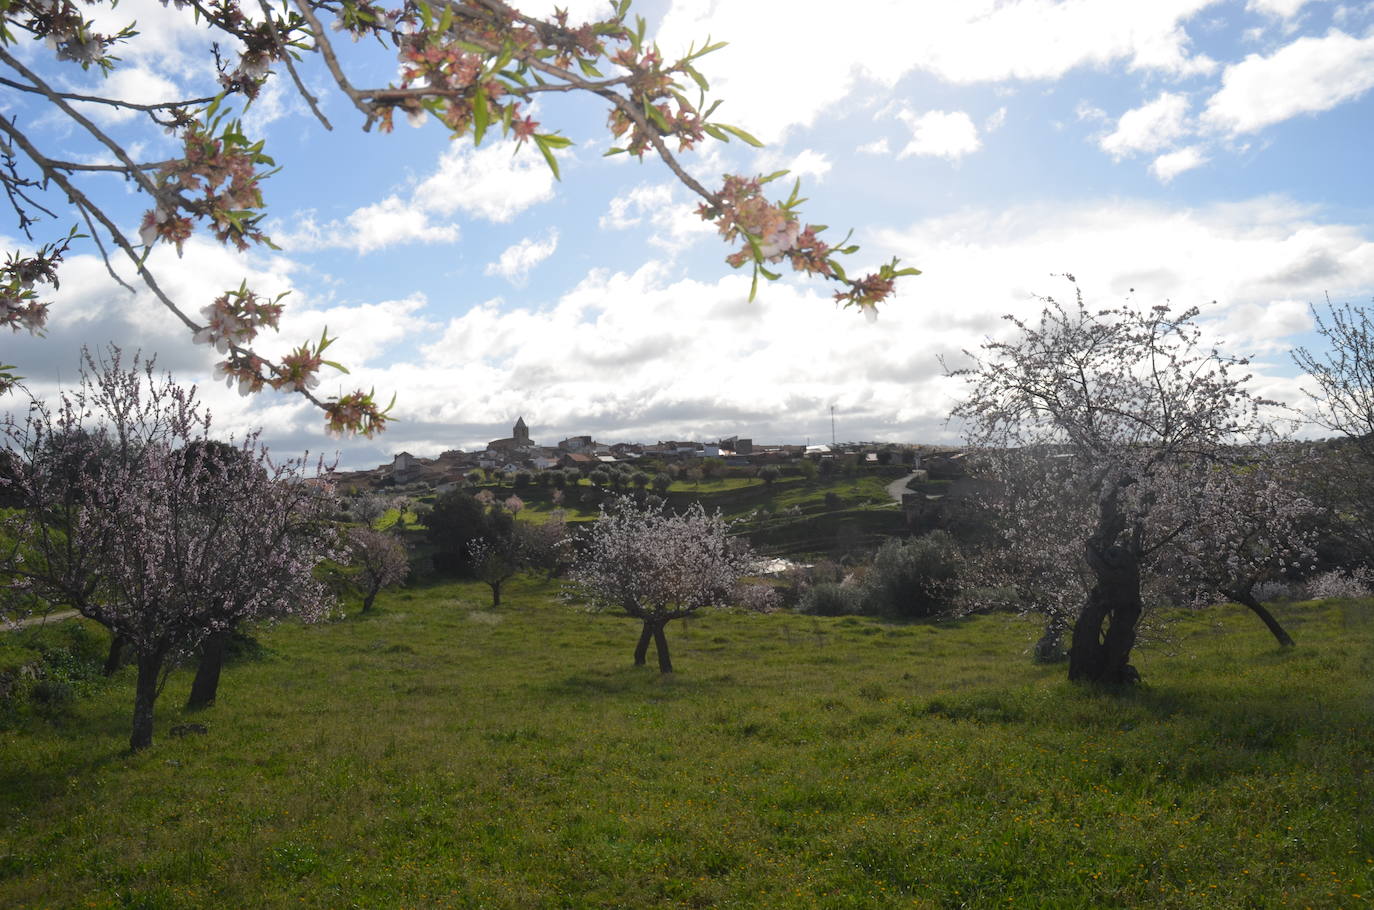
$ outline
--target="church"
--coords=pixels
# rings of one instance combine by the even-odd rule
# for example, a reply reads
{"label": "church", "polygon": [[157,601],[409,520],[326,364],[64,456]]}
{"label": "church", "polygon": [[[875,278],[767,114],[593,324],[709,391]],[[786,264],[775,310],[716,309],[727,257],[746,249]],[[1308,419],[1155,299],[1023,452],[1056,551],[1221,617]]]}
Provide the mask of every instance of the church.
{"label": "church", "polygon": [[488,443],[487,450],[494,451],[512,452],[535,446],[530,437],[528,428],[522,417],[518,417],[513,427],[511,437],[494,440]]}

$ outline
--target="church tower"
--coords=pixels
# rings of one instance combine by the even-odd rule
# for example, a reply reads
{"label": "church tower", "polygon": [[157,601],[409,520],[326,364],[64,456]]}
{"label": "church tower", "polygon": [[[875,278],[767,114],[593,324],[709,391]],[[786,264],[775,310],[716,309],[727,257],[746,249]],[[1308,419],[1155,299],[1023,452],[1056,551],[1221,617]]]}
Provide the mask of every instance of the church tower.
{"label": "church tower", "polygon": [[514,440],[517,445],[530,445],[530,440],[529,431],[527,426],[522,417],[518,417],[513,429],[512,435]]}

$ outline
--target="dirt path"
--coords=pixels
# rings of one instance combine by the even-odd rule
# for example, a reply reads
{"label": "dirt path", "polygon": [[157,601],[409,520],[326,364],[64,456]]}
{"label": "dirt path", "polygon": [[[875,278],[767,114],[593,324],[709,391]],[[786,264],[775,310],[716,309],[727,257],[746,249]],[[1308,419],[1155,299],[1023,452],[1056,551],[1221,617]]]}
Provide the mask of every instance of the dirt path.
{"label": "dirt path", "polygon": [[0,625],[0,631],[10,631],[25,628],[31,626],[37,626],[62,621],[79,615],[77,610],[65,610],[31,617],[13,625]]}
{"label": "dirt path", "polygon": [[918,475],[912,473],[896,480],[887,486],[887,491],[890,496],[900,504],[905,493],[911,492],[907,487],[908,482]]}

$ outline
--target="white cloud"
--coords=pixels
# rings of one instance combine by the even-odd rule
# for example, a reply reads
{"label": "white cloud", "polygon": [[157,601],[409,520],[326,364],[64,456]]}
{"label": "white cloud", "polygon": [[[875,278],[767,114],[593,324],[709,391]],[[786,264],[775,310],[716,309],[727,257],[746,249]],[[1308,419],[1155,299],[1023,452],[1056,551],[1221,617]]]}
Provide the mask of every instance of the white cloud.
{"label": "white cloud", "polygon": [[1374,86],[1374,35],[1359,40],[1338,30],[1332,30],[1324,38],[1302,37],[1266,57],[1253,53],[1239,63],[1228,66],[1222,75],[1222,88],[1209,99],[1201,118],[1207,125],[1234,135],[1252,132],[1301,114],[1321,112],[1358,97]]}
{"label": "white cloud", "polygon": [[[1175,76],[1211,72],[1216,63],[1192,50],[1184,23],[1215,0],[1160,0],[1127,4],[1117,0],[963,0],[957,3],[912,3],[907,0],[871,0],[853,14],[824,16],[824,27],[816,27],[816,18],[788,0],[753,0],[743,3],[720,0],[677,0],[663,20],[658,39],[669,57],[708,35],[729,36],[730,45],[700,61],[718,97],[727,100],[718,117],[749,129],[765,141],[776,141],[789,127],[813,125],[822,113],[851,95],[862,80],[890,88],[909,71],[925,71],[945,81],[960,84],[1002,82],[1008,80],[1053,81],[1078,68],[1124,63],[1132,70]],[[763,61],[796,61],[794,65],[760,68]]]}
{"label": "white cloud", "polygon": [[1310,0],[1248,0],[1245,8],[1249,11],[1256,12],[1284,19],[1293,18]]}
{"label": "white cloud", "polygon": [[544,239],[526,238],[504,250],[497,261],[488,264],[485,269],[485,275],[504,277],[514,285],[521,286],[527,281],[530,271],[553,254],[557,247],[559,236],[557,230],[552,230]]}
{"label": "white cloud", "polygon": [[904,110],[897,115],[911,128],[912,138],[898,155],[899,159],[917,155],[943,157],[953,161],[980,148],[980,143],[975,125],[965,112],[931,111],[918,115],[909,110]]}
{"label": "white cloud", "polygon": [[1209,160],[1203,153],[1199,146],[1189,146],[1178,150],[1158,156],[1150,165],[1151,172],[1163,183],[1169,183],[1177,175],[1205,164]]}
{"label": "white cloud", "polygon": [[1115,130],[1099,139],[1099,146],[1116,160],[1140,152],[1154,152],[1168,147],[1189,131],[1188,116],[1190,102],[1185,95],[1165,92],[1153,101],[1125,113],[1119,118]]}
{"label": "white cloud", "polygon": [[[117,68],[96,85],[71,84],[75,90],[82,93],[118,99],[137,104],[152,104],[182,97],[181,89],[170,79],[146,65],[126,65]],[[82,113],[102,125],[121,123],[147,116],[141,112],[109,105],[86,102],[78,102],[75,106]]]}
{"label": "white cloud", "polygon": [[797,155],[784,167],[790,171],[789,178],[813,178],[816,182],[820,182],[833,166],[830,160],[824,153],[817,152],[811,149],[805,149]]}
{"label": "white cloud", "polygon": [[507,222],[526,209],[552,197],[554,178],[542,159],[525,150],[512,157],[510,143],[500,143],[475,151],[468,146],[454,144],[440,159],[438,169],[419,183],[405,200],[396,194],[357,209],[345,217],[320,224],[313,213],[299,213],[291,226],[276,222],[270,227],[274,241],[285,249],[296,252],[328,248],[347,248],[366,253],[403,243],[454,243],[460,238],[459,224],[439,218],[462,214],[497,222]]}
{"label": "white cloud", "polygon": [[440,159],[438,170],[419,184],[414,195],[415,202],[427,211],[448,215],[460,212],[496,222],[507,222],[526,209],[552,198],[555,180],[549,168],[537,151],[527,146],[515,151],[513,143],[500,142],[475,151],[462,143],[453,143]]}
{"label": "white cloud", "polygon": [[890,153],[890,146],[887,138],[884,137],[860,146],[855,151],[865,154],[884,156]]}
{"label": "white cloud", "polygon": [[642,184],[611,200],[607,213],[599,219],[600,228],[608,230],[626,230],[643,226],[648,235],[650,243],[663,249],[676,253],[700,238],[715,233],[716,229],[701,219],[695,210],[695,204],[677,202],[679,191],[676,183]]}
{"label": "white cloud", "polygon": [[983,133],[991,133],[997,130],[1005,123],[1007,112],[1007,108],[1004,106],[999,108],[985,119],[983,126]]}
{"label": "white cloud", "polygon": [[480,444],[523,413],[539,440],[586,432],[608,439],[707,438],[736,432],[769,442],[828,435],[828,404],[838,404],[841,437],[932,441],[952,438],[943,423],[960,385],[944,377],[939,362],[1006,330],[1002,314],[1034,315],[1041,305],[1035,295],[1072,293],[1052,272],[1074,271],[1090,302],[1111,304],[1131,293],[1139,305],[1171,299],[1177,304],[1220,302],[1205,312],[1210,326],[1235,353],[1257,353],[1278,366],[1257,368],[1265,393],[1295,401],[1299,396],[1284,356],[1292,335],[1308,328],[1303,303],[1328,290],[1336,300],[1374,286],[1374,244],[1364,227],[1326,223],[1291,202],[1269,198],[1202,209],[1173,209],[1143,202],[969,210],[874,236],[870,246],[927,270],[904,283],[874,325],[831,305],[822,286],[784,282],[762,287],[757,303],[747,304],[748,278],[730,274],[708,280],[676,279],[663,263],[651,263],[631,273],[597,271],[548,305],[536,307],[490,301],[448,321],[416,358],[354,376],[362,384],[397,390],[404,437],[382,442],[423,454]]}

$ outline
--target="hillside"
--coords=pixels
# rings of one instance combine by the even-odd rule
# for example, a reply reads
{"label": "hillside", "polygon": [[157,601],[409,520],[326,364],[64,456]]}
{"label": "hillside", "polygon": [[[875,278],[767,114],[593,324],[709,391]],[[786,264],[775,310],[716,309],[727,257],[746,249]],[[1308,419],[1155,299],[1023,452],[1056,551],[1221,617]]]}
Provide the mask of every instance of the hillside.
{"label": "hillside", "polygon": [[[1036,667],[1023,654],[1038,629],[1006,614],[935,623],[893,624],[868,619],[713,613],[669,627],[679,671],[673,678],[629,666],[636,627],[615,616],[586,614],[558,599],[554,588],[521,579],[494,611],[481,585],[448,584],[384,595],[374,616],[256,630],[263,653],[228,668],[217,707],[191,716],[179,713],[190,677],[175,673],[159,704],[157,745],[132,757],[124,751],[133,678],[126,668],[113,684],[44,717],[17,718],[0,735],[0,905],[11,907],[298,907],[993,906],[1362,906],[1374,887],[1374,741],[1374,605],[1364,601],[1297,604],[1280,609],[1301,647],[1282,654],[1254,619],[1233,608],[1174,614],[1138,660],[1148,685],[1116,696],[1063,682],[1063,667]],[[169,735],[181,723],[204,724],[206,734]]]}

